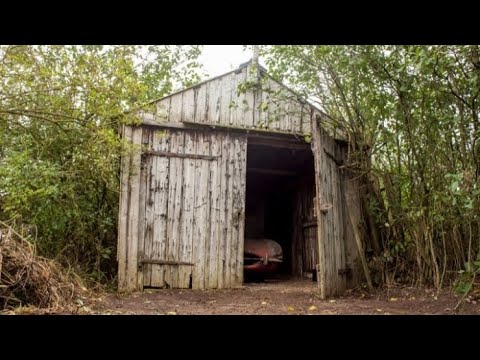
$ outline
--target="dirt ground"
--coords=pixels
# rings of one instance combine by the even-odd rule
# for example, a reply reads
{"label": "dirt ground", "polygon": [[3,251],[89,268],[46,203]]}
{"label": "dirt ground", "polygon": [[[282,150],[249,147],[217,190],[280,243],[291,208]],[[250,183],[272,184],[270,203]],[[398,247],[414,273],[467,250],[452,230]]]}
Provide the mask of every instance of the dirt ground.
{"label": "dirt ground", "polygon": [[291,280],[275,281],[271,280],[263,283],[250,283],[239,289],[231,290],[174,290],[166,289],[160,290],[146,289],[143,293],[125,294],[109,294],[85,304],[86,313],[95,314],[137,314],[198,315],[217,314],[240,315],[256,314],[260,315],[275,314],[287,315],[354,314],[396,315],[403,314],[480,314],[480,297],[469,296],[455,309],[462,296],[445,291],[439,294],[430,289],[417,289],[406,287],[397,287],[371,293],[361,290],[350,291],[346,295],[336,299],[323,301],[318,298],[316,283],[308,280]]}

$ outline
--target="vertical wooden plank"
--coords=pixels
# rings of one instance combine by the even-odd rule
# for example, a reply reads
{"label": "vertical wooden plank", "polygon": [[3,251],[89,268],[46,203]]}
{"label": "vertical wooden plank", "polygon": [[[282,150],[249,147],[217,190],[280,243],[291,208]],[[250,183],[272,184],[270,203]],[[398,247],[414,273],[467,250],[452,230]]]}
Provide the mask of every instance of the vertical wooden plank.
{"label": "vertical wooden plank", "polygon": [[[147,176],[147,190],[146,201],[145,222],[146,220],[145,229],[145,234],[144,255],[146,259],[153,259],[154,220],[155,194],[156,166],[156,162],[154,156],[147,156],[145,159],[145,164]],[[144,286],[151,286],[151,280],[152,266],[149,264],[143,264],[143,280]],[[156,130],[150,132],[147,149],[151,151],[154,149],[154,143],[158,137],[163,136],[163,131]]]}
{"label": "vertical wooden plank", "polygon": [[233,83],[234,79],[234,73],[230,73],[222,77],[221,101],[220,106],[220,123],[226,125],[232,125],[232,119],[230,115],[231,113],[232,89],[234,85]]}
{"label": "vertical wooden plank", "polygon": [[[127,244],[128,222],[129,191],[129,179],[131,156],[122,156],[121,163],[121,176],[120,191],[119,210],[118,233],[117,258],[118,262],[118,287],[121,292],[127,290],[126,277],[127,269],[126,265],[127,263]],[[127,142],[131,142],[132,130],[131,126],[122,126],[123,139]]]}
{"label": "vertical wooden plank", "polygon": [[302,125],[301,128],[301,132],[304,134],[311,134],[311,116],[310,107],[306,105],[302,105],[300,110],[301,112],[301,121]]}
{"label": "vertical wooden plank", "polygon": [[197,101],[196,96],[195,97],[196,92],[193,88],[189,88],[191,89],[186,90],[181,94],[183,94],[182,105],[182,121],[193,122],[195,122],[195,115],[196,99]]}
{"label": "vertical wooden plank", "polygon": [[325,255],[326,255],[324,230],[325,224],[321,210],[321,205],[324,200],[323,191],[324,185],[323,175],[321,172],[324,166],[323,146],[319,124],[314,117],[312,120],[312,148],[314,155],[315,172],[316,194],[316,198],[315,205],[317,217],[317,236],[319,260],[317,271],[317,279],[321,298],[324,299],[327,297],[326,277],[326,263]]}
{"label": "vertical wooden plank", "polygon": [[[176,188],[176,181],[177,169],[175,160],[175,157],[167,157],[168,165],[168,177],[167,188],[165,189],[166,203],[166,215],[165,220],[166,224],[165,237],[165,254],[159,259],[165,259],[169,261],[176,261],[175,254],[175,239],[172,234],[173,216],[175,209],[175,201],[174,203]],[[175,288],[178,277],[176,273],[178,267],[174,265],[163,265],[164,282],[168,288]],[[172,153],[176,153],[178,140],[177,131],[173,130],[170,130],[170,139],[168,152]],[[182,114],[182,119],[184,118]]]}
{"label": "vertical wooden plank", "polygon": [[[154,156],[154,162],[156,162],[156,170],[154,206],[154,232],[152,255],[153,259],[165,259],[167,248],[167,238],[166,234],[167,222],[167,205],[169,181],[169,161],[168,157],[158,156]],[[151,286],[156,287],[161,287],[170,286],[170,284],[166,284],[164,275],[166,266],[154,264],[152,265]],[[154,151],[169,151],[170,137],[170,132],[166,131],[165,135],[156,139],[154,146]]]}
{"label": "vertical wooden plank", "polygon": [[228,207],[226,203],[227,196],[229,189],[228,185],[229,181],[228,164],[230,156],[230,135],[227,133],[222,133],[222,149],[220,169],[221,173],[221,180],[220,189],[221,193],[220,198],[220,227],[218,247],[218,255],[217,259],[218,263],[217,267],[218,271],[218,288],[222,289],[226,287],[226,269],[225,265],[226,257],[227,235],[227,230],[228,226],[227,221],[227,211]]}
{"label": "vertical wooden plank", "polygon": [[222,85],[223,83],[221,78],[207,83],[208,84],[207,95],[208,99],[206,100],[207,104],[207,122],[212,123],[220,123],[220,111],[222,99]]}
{"label": "vertical wooden plank", "polygon": [[235,145],[237,157],[237,171],[234,180],[235,181],[234,188],[237,188],[236,193],[235,204],[237,215],[236,214],[237,227],[238,229],[235,238],[236,243],[233,248],[236,252],[236,256],[235,267],[233,268],[234,274],[234,281],[233,286],[238,287],[242,286],[243,282],[244,247],[245,217],[246,185],[246,165],[247,143],[247,137],[242,135],[237,137],[235,141]]}
{"label": "vertical wooden plank", "polygon": [[128,219],[127,246],[127,259],[126,290],[137,290],[138,252],[138,246],[139,204],[140,180],[141,147],[140,149],[142,138],[142,128],[137,127],[133,129],[132,138],[132,143],[138,147],[132,155],[132,159],[130,167],[129,187],[130,191]]}
{"label": "vertical wooden plank", "polygon": [[[183,158],[183,193],[182,204],[181,231],[180,261],[191,263],[193,262],[192,251],[192,242],[194,238],[193,232],[194,222],[195,174],[195,160],[191,158]],[[182,287],[186,288],[190,287],[192,272],[192,266],[181,266],[179,270],[179,283]],[[196,133],[192,131],[185,131],[185,154],[194,154],[196,150]]]}
{"label": "vertical wooden plank", "polygon": [[[336,203],[335,207],[336,213],[337,244],[338,261],[339,265],[337,271],[339,281],[339,285],[337,289],[337,294],[342,294],[346,289],[347,278],[345,274],[338,274],[338,270],[346,268],[345,247],[345,243],[343,213],[343,200],[341,194],[341,189],[343,181],[343,176],[342,171],[335,163],[336,175],[336,181],[334,185],[335,189],[335,193]],[[334,149],[334,153],[337,159],[342,159],[341,151],[338,146],[332,138],[331,141]]]}
{"label": "vertical wooden plank", "polygon": [[359,228],[362,214],[361,210],[360,187],[360,181],[355,176],[355,174],[350,173],[345,186],[346,201],[345,199],[345,219],[346,227],[349,231],[349,235],[346,239],[346,249],[349,263],[352,269],[352,277],[349,283],[349,287],[355,287],[360,283],[361,279],[362,267],[361,265],[363,260],[358,251],[358,246],[356,237],[360,238],[360,231],[359,229],[355,235],[355,228]]}
{"label": "vertical wooden plank", "polygon": [[285,115],[284,119],[285,123],[285,127],[291,132],[295,132],[295,130],[290,113],[291,102],[290,100],[286,100],[282,103],[284,104],[284,109]]}
{"label": "vertical wooden plank", "polygon": [[[326,230],[327,243],[328,247],[327,260],[328,258],[327,267],[327,287],[331,296],[336,295],[336,288],[338,281],[338,273],[336,272],[337,266],[336,247],[334,223],[335,209],[331,208],[325,215],[327,223]],[[325,161],[325,173],[327,174],[325,178],[325,184],[324,199],[327,199],[326,203],[333,205],[333,182],[334,172],[333,166],[335,166],[332,160],[324,155]],[[324,148],[328,150],[331,154],[331,148],[329,145],[329,139],[324,132],[323,138]]]}
{"label": "vertical wooden plank", "polygon": [[287,132],[291,130],[287,127],[286,105],[284,98],[286,94],[284,89],[277,83],[272,81],[273,85],[274,93],[271,95],[273,100],[276,104],[275,107],[275,111],[278,124],[278,129]]}
{"label": "vertical wooden plank", "polygon": [[[183,211],[182,207],[184,175],[183,170],[184,162],[182,158],[175,158],[176,176],[176,182],[175,189],[176,187],[175,198],[173,199],[175,206],[175,210],[173,214],[173,221],[170,234],[172,235],[172,243],[175,244],[173,253],[175,260],[181,259],[182,238],[181,237],[182,223]],[[176,275],[173,278],[173,283],[177,285],[180,288],[189,288],[189,282],[182,281],[185,279],[179,275],[183,270],[184,265],[180,265],[175,270]],[[176,134],[178,138],[177,147],[177,153],[183,154],[185,150],[185,133],[181,131]]]}
{"label": "vertical wooden plank", "polygon": [[232,268],[233,264],[232,247],[233,214],[234,216],[233,207],[234,207],[233,200],[233,183],[235,160],[236,158],[233,135],[229,135],[227,169],[226,195],[225,200],[226,205],[225,212],[226,216],[225,221],[225,227],[226,225],[225,234],[226,238],[224,258],[225,266],[225,281],[224,285],[227,289],[232,287]]}
{"label": "vertical wooden plank", "polygon": [[237,127],[245,127],[245,114],[244,110],[245,106],[244,102],[245,100],[245,94],[238,94],[238,88],[246,79],[246,73],[244,71],[237,73],[233,73],[233,79],[231,93],[231,99],[232,103],[230,111],[231,124]]}
{"label": "vertical wooden plank", "polygon": [[169,121],[172,122],[181,122],[182,120],[183,98],[183,92],[180,93],[176,94],[175,94],[170,97],[171,99],[169,117]]}
{"label": "vertical wooden plank", "polygon": [[281,130],[280,124],[280,120],[279,111],[282,111],[277,104],[278,99],[276,97],[277,95],[275,94],[279,87],[277,83],[273,81],[269,81],[269,92],[265,93],[264,100],[268,105],[268,111],[266,114],[266,120],[268,124],[269,129],[277,130]]}
{"label": "vertical wooden plank", "polygon": [[[207,232],[209,235],[209,221],[207,217],[209,205],[209,160],[201,159],[195,159],[195,208],[194,223],[193,256],[195,265],[193,269],[192,280],[192,285],[193,289],[205,289],[205,277],[206,259],[207,255],[205,250],[205,246],[207,239]],[[209,134],[205,132],[199,132],[197,138],[197,149],[196,154],[201,155],[210,155],[210,141]]]}
{"label": "vertical wooden plank", "polygon": [[218,255],[219,241],[221,241],[220,230],[220,202],[224,200],[221,197],[221,161],[222,139],[223,137],[221,133],[213,132],[211,135],[211,152],[212,156],[216,156],[217,160],[210,162],[210,177],[211,181],[210,198],[210,231],[208,253],[208,274],[206,274],[206,286],[209,288],[214,289],[218,287],[218,275],[217,271],[218,261]]}
{"label": "vertical wooden plank", "polygon": [[[180,202],[182,190],[182,169],[183,165],[182,158],[174,157],[169,157],[169,183],[168,190],[167,213],[167,251],[165,259],[172,261],[178,261],[179,257],[179,235],[178,226],[181,213],[181,206]],[[170,152],[177,154],[183,153],[184,139],[184,133],[181,131],[171,131]],[[165,281],[172,288],[178,288],[179,270],[179,266],[167,266],[165,273]]]}
{"label": "vertical wooden plank", "polygon": [[289,118],[292,124],[292,129],[297,133],[302,133],[301,104],[296,100],[291,99],[293,100],[288,101],[290,102],[289,109]]}
{"label": "vertical wooden plank", "polygon": [[207,108],[208,102],[207,93],[207,89],[210,84],[206,83],[194,88],[195,96],[195,110],[194,121],[200,123],[205,123],[207,120]]}
{"label": "vertical wooden plank", "polygon": [[156,120],[160,122],[167,122],[169,121],[170,111],[171,97],[162,100],[158,102],[157,101],[156,110]]}
{"label": "vertical wooden plank", "polygon": [[228,262],[230,270],[230,287],[234,287],[237,286],[238,276],[237,271],[239,244],[239,229],[242,206],[240,196],[241,196],[240,189],[240,173],[241,175],[240,151],[239,140],[237,135],[232,136],[232,160],[231,164],[232,178],[232,186],[231,190],[232,196],[232,201],[231,205],[232,209],[231,222],[230,229],[231,227],[231,236],[229,250],[230,248],[230,259]]}
{"label": "vertical wooden plank", "polygon": [[[144,258],[145,254],[144,248],[145,246],[146,220],[147,189],[148,171],[148,162],[147,158],[142,156],[141,159],[140,189],[139,202],[139,215],[138,238],[138,260],[140,261]],[[152,129],[144,128],[142,132],[142,147],[148,147],[149,143],[150,135],[153,131]],[[143,289],[144,285],[144,276],[143,267],[139,265],[137,273],[137,283],[139,289]]]}
{"label": "vertical wooden plank", "polygon": [[[244,100],[246,100],[244,104],[242,100],[242,107],[245,127],[254,127],[255,121],[255,93],[254,89],[251,89],[246,92]],[[246,67],[245,71],[245,77],[246,81],[249,81],[252,74],[250,74]]]}
{"label": "vertical wooden plank", "polygon": [[[331,158],[328,158],[328,165],[330,169],[330,204],[332,204],[331,213],[332,211],[331,218],[332,250],[332,254],[335,260],[335,263],[332,267],[332,274],[333,290],[334,294],[339,294],[342,288],[342,280],[343,276],[338,273],[338,270],[342,268],[342,250],[341,248],[342,244],[339,235],[338,223],[339,213],[339,207],[337,201],[338,172],[337,165]],[[328,151],[335,156],[335,145],[332,138],[328,137],[326,142]]]}

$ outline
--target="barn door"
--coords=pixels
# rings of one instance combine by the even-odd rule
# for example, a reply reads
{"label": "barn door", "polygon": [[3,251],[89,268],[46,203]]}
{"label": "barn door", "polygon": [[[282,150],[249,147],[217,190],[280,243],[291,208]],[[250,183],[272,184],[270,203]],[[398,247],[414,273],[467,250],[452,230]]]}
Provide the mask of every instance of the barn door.
{"label": "barn door", "polygon": [[317,227],[318,254],[317,277],[321,297],[325,298],[342,294],[346,289],[349,270],[346,264],[344,212],[343,189],[343,175],[340,168],[342,155],[334,140],[320,127],[319,123],[316,118],[312,123],[312,140],[315,163],[316,199]]}
{"label": "barn door", "polygon": [[145,219],[143,248],[139,250],[139,264],[144,287],[201,289],[206,288],[225,288],[241,286],[243,282],[243,244],[245,201],[246,161],[246,137],[222,132],[183,130],[153,130],[149,132],[148,145],[142,156],[143,173],[145,174]]}

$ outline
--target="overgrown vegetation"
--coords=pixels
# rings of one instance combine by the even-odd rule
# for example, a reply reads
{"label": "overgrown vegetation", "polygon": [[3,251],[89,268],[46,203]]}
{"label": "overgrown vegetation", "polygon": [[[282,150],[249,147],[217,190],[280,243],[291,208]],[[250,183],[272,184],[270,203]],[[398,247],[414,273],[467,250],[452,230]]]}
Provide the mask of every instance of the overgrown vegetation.
{"label": "overgrown vegetation", "polygon": [[478,116],[480,88],[480,50],[478,45],[466,46],[278,46],[262,48],[270,69],[277,78],[286,80],[297,89],[318,102],[327,115],[322,126],[342,132],[351,142],[352,167],[357,168],[367,181],[364,190],[368,197],[365,206],[373,223],[364,225],[369,229],[370,265],[376,272],[377,283],[391,283],[398,280],[418,284],[432,284],[439,288],[446,280],[454,281],[457,290],[468,291],[480,266],[480,133]]}
{"label": "overgrown vegetation", "polygon": [[19,229],[27,229],[31,241],[35,243],[40,255],[70,264],[91,281],[107,281],[116,275],[115,256],[119,182],[119,158],[127,149],[119,139],[118,130],[122,123],[137,121],[131,111],[146,103],[170,92],[176,87],[189,85],[199,80],[197,58],[200,53],[199,46],[0,46],[0,218]]}
{"label": "overgrown vegetation", "polygon": [[[406,282],[442,286],[446,281],[462,293],[472,288],[480,268],[480,134],[478,113],[480,89],[480,50],[478,45],[466,46],[321,46],[278,45],[263,47],[262,53],[273,76],[288,83],[306,97],[317,101],[326,114],[323,126],[344,135],[350,142],[351,165],[365,180],[365,208],[370,218],[364,225],[369,234],[367,252],[376,283]],[[200,53],[200,46],[0,46],[0,219],[12,225],[34,243],[40,255],[73,265],[84,277],[93,281],[107,281],[116,275],[115,255],[119,181],[119,157],[129,149],[119,140],[118,131],[120,124],[138,121],[131,111],[179,87],[190,85],[200,79],[196,60]]]}

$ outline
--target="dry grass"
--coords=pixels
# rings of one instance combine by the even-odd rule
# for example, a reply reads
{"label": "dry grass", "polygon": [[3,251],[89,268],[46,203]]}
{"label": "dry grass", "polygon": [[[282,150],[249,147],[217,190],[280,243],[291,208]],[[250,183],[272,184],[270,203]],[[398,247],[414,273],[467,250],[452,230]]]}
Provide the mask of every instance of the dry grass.
{"label": "dry grass", "polygon": [[0,221],[0,311],[6,311],[18,308],[32,307],[46,309],[53,311],[77,306],[79,298],[88,294],[79,277],[68,271],[55,261],[43,258],[36,254],[35,246],[6,224]]}

